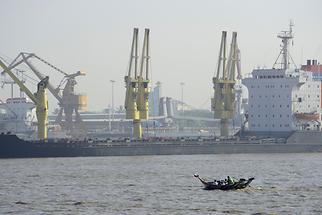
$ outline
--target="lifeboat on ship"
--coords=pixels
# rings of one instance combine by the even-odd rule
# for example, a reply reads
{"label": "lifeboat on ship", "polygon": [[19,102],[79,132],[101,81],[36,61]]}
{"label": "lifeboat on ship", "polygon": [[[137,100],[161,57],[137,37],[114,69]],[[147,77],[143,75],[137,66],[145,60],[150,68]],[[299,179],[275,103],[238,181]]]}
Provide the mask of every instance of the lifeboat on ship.
{"label": "lifeboat on ship", "polygon": [[318,121],[320,117],[320,114],[318,113],[314,112],[312,113],[294,113],[295,118],[299,120],[315,121]]}

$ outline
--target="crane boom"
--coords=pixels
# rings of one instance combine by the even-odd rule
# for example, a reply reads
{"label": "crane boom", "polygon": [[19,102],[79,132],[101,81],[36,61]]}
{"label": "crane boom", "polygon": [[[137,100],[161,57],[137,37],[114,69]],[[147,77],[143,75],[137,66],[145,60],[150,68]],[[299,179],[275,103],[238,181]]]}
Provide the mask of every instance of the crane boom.
{"label": "crane boom", "polygon": [[[149,57],[150,59],[149,52],[149,29],[145,29],[145,32],[143,45],[141,57],[140,74],[140,76],[138,76],[138,84],[137,107],[139,111],[140,119],[148,119],[149,111],[149,104],[148,99],[150,91],[149,86],[149,81],[148,77],[149,73]],[[145,71],[145,76],[144,74]]]}
{"label": "crane boom", "polygon": [[35,103],[38,103],[38,100],[37,99],[31,91],[21,82],[7,66],[0,60],[0,65],[3,69],[5,73],[6,73],[12,78],[15,83],[17,83],[21,90],[25,92],[30,99]]}
{"label": "crane boom", "polygon": [[[29,54],[26,56],[24,55],[28,53],[21,53],[23,60],[35,74],[40,80],[44,79],[45,78],[33,65],[33,64],[28,61],[28,58],[37,56],[34,54]],[[62,103],[62,99],[59,95],[54,87],[48,82],[47,87],[48,89],[54,96],[59,102],[60,103]],[[38,57],[37,59],[39,59]]]}

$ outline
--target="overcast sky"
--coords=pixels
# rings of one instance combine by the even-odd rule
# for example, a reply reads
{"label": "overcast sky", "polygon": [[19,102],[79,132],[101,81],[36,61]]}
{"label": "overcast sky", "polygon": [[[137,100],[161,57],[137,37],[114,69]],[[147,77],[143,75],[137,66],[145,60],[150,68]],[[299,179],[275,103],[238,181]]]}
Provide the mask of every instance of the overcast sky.
{"label": "overcast sky", "polygon": [[[89,110],[101,110],[107,107],[111,102],[111,85],[110,80],[115,80],[115,105],[124,105],[124,76],[127,72],[133,28],[139,27],[140,46],[142,43],[144,28],[150,28],[151,63],[152,83],[161,82],[163,95],[177,98],[181,98],[180,82],[184,82],[184,101],[194,106],[209,109],[212,92],[212,80],[217,62],[221,33],[222,29],[228,31],[229,44],[232,31],[238,31],[238,42],[242,56],[242,74],[250,73],[252,69],[258,66],[264,67],[271,67],[279,53],[280,41],[276,36],[281,30],[288,30],[290,18],[294,21],[294,45],[291,50],[293,58],[297,64],[304,63],[308,57],[322,62],[322,0],[308,0],[304,1],[296,0],[269,0],[265,1],[257,0],[227,0],[223,1],[211,0],[164,0],[160,1],[146,0],[45,0],[1,0],[0,24],[1,28],[0,41],[0,56],[9,60],[17,56],[20,51],[33,52],[67,72],[72,73],[82,69],[88,76],[78,78],[77,91],[88,95]],[[9,85],[0,90],[0,99],[6,99],[10,94]],[[56,76],[49,79],[58,83],[62,76],[58,73],[50,72]],[[50,96],[50,110],[57,105],[52,96]],[[32,91],[36,92],[36,86],[29,85]]]}

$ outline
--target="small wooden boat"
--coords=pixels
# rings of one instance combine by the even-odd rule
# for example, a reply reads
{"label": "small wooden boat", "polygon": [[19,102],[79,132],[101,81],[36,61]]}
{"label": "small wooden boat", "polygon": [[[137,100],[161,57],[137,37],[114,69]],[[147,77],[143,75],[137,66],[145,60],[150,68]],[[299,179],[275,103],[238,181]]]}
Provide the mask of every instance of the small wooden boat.
{"label": "small wooden boat", "polygon": [[224,180],[216,181],[218,180],[210,181],[208,182],[201,178],[200,178],[198,174],[194,174],[194,177],[198,178],[204,186],[204,189],[207,190],[217,190],[215,189],[224,190],[234,190],[246,188],[254,179],[253,177],[248,179],[248,180],[242,178],[237,181],[231,182],[233,183],[228,183],[228,182]]}

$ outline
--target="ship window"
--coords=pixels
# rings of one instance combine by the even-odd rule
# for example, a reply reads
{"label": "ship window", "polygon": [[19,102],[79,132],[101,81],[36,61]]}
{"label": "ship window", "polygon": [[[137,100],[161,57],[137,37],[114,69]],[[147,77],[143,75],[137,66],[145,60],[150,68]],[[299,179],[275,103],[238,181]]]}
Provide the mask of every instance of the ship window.
{"label": "ship window", "polygon": [[274,123],[273,125],[272,123],[272,127],[275,127]]}
{"label": "ship window", "polygon": [[260,108],[260,105],[258,105],[258,108]]}
{"label": "ship window", "polygon": [[265,105],[265,108],[267,108],[267,105]]}
{"label": "ship window", "polygon": [[319,105],[316,106],[319,107]]}
{"label": "ship window", "polygon": [[272,107],[274,108],[275,106],[273,103]]}
{"label": "ship window", "polygon": [[308,95],[308,98],[310,98],[310,95]]}
{"label": "ship window", "polygon": [[251,105],[251,109],[253,106],[254,105]]}
{"label": "ship window", "polygon": [[272,117],[274,118],[275,116],[273,113]]}
{"label": "ship window", "polygon": [[260,98],[263,96],[259,95],[259,99]]}
{"label": "ship window", "polygon": [[282,124],[280,124],[280,127],[282,127]]}
{"label": "ship window", "polygon": [[281,76],[281,78],[284,78],[284,76]]}
{"label": "ship window", "polygon": [[260,88],[259,84],[257,87],[258,88]]}
{"label": "ship window", "polygon": [[268,116],[266,113],[265,117],[267,118]]}
{"label": "ship window", "polygon": [[317,88],[319,88],[319,85],[317,85]]}
{"label": "ship window", "polygon": [[280,89],[281,88],[284,86],[280,85]]}
{"label": "ship window", "polygon": [[267,124],[265,124],[265,127],[267,127]]}
{"label": "ship window", "polygon": [[289,114],[287,116],[289,119]]}
{"label": "ship window", "polygon": [[281,113],[280,115],[280,119],[282,117]]}
{"label": "ship window", "polygon": [[317,95],[317,98],[319,98],[319,95]]}
{"label": "ship window", "polygon": [[268,76],[268,78],[271,78],[271,76]]}
{"label": "ship window", "polygon": [[287,108],[289,108],[289,105],[287,105]]}
{"label": "ship window", "polygon": [[310,85],[308,85],[308,88],[310,88]]}
{"label": "ship window", "polygon": [[250,116],[253,117],[253,115]]}
{"label": "ship window", "polygon": [[272,95],[273,98],[275,98],[275,95]]}
{"label": "ship window", "polygon": [[260,118],[260,115],[258,115],[258,118]]}
{"label": "ship window", "polygon": [[280,105],[280,109],[282,106],[283,105]]}
{"label": "ship window", "polygon": [[308,108],[310,108],[310,105],[308,105]]}

